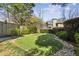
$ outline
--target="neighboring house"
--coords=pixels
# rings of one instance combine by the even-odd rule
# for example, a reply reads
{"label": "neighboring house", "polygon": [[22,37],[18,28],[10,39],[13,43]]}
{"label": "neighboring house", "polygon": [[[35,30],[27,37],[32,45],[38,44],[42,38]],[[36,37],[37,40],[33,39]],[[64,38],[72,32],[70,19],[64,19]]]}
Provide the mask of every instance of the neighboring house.
{"label": "neighboring house", "polygon": [[47,27],[48,29],[52,29],[53,27],[53,22],[51,21],[47,21]]}
{"label": "neighboring house", "polygon": [[60,27],[64,27],[63,22],[65,21],[63,20],[57,20],[56,26],[62,28]]}
{"label": "neighboring house", "polygon": [[64,20],[56,19],[52,19],[52,20],[47,22],[47,25],[48,29],[59,28],[65,27],[64,26],[63,24]]}

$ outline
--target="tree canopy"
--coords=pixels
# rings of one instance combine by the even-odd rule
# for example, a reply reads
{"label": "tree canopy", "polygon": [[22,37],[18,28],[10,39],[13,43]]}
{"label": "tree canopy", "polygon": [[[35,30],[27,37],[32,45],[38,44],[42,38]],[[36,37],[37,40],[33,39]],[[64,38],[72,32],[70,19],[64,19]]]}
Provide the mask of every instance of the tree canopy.
{"label": "tree canopy", "polygon": [[0,4],[0,8],[1,7],[6,11],[14,18],[13,21],[14,22],[20,25],[25,25],[26,20],[29,19],[33,11],[32,9],[35,5],[32,3],[17,3],[19,4],[15,3],[11,3],[7,4],[3,3],[4,4]]}

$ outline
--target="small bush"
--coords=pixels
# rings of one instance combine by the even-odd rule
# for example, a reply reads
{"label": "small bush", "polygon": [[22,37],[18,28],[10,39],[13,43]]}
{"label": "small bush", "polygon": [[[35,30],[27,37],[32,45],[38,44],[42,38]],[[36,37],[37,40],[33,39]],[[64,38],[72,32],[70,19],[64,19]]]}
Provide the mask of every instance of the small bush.
{"label": "small bush", "polygon": [[29,34],[30,33],[28,28],[23,28],[20,33],[22,35]]}
{"label": "small bush", "polygon": [[28,28],[30,33],[37,33],[37,28],[35,27],[32,27]]}
{"label": "small bush", "polygon": [[48,31],[50,34],[54,33],[52,29],[48,29]]}
{"label": "small bush", "polygon": [[[55,46],[59,47],[63,45],[62,44],[58,42],[58,41],[54,39],[52,34],[46,34],[48,35],[43,35],[38,37],[38,39],[37,39],[35,44],[41,47],[44,47]],[[57,44],[58,43],[60,44]]]}
{"label": "small bush", "polygon": [[75,37],[76,43],[77,44],[79,45],[79,33],[75,33]]}
{"label": "small bush", "polygon": [[10,30],[11,35],[18,36],[20,35],[20,29],[19,28],[15,28]]}
{"label": "small bush", "polygon": [[67,31],[68,37],[68,41],[75,43],[75,36],[74,38],[75,32],[71,30],[69,31]]}
{"label": "small bush", "polygon": [[79,33],[75,33],[75,35],[76,45],[75,49],[76,55],[78,55],[79,57]]}
{"label": "small bush", "polygon": [[43,33],[48,33],[48,29],[41,29],[40,32]]}
{"label": "small bush", "polygon": [[55,28],[47,30],[50,32],[48,33],[52,33],[55,34],[60,31],[64,31],[64,28]]}
{"label": "small bush", "polygon": [[75,36],[74,38],[75,32],[79,32],[79,17],[75,17],[77,18],[74,18],[64,21],[63,25],[64,23],[64,27],[68,34],[68,41],[70,41],[74,43],[75,43]]}
{"label": "small bush", "polygon": [[67,38],[68,36],[66,31],[60,31],[62,32],[57,32],[56,35],[61,38],[65,40],[67,40]]}
{"label": "small bush", "polygon": [[75,48],[75,52],[78,57],[79,55],[79,47],[76,46]]}

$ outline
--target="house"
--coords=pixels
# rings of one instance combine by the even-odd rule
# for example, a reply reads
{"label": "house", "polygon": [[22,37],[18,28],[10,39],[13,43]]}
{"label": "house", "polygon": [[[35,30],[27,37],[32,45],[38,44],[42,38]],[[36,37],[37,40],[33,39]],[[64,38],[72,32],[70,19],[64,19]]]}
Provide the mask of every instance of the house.
{"label": "house", "polygon": [[65,26],[63,24],[64,20],[57,20],[56,27],[60,27],[60,28]]}
{"label": "house", "polygon": [[53,28],[53,24],[52,21],[47,21],[47,27],[48,29],[52,29]]}
{"label": "house", "polygon": [[64,26],[63,24],[64,20],[58,19],[52,19],[51,21],[47,21],[47,25],[48,29],[59,28],[65,27]]}

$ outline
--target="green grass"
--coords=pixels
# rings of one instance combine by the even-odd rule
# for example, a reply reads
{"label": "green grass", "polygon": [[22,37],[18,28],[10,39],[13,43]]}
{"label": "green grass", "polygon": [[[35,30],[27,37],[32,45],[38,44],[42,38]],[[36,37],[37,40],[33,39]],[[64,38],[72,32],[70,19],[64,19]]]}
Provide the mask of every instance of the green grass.
{"label": "green grass", "polygon": [[[34,55],[32,53],[34,53],[33,51],[36,49],[37,49],[38,51],[40,50],[41,51],[43,52],[40,55],[49,55],[55,53],[57,51],[62,48],[63,45],[61,43],[54,39],[53,34],[46,34],[46,33],[43,34],[43,33],[41,33],[39,34],[38,32],[37,34],[29,34],[29,35],[26,35],[24,37],[17,38],[16,43],[19,46],[25,50],[28,50],[29,51],[29,50],[33,52],[30,52],[31,55]],[[34,50],[32,51],[32,50]],[[38,52],[37,53],[38,53]]]}
{"label": "green grass", "polygon": [[8,40],[0,43],[0,48],[1,46],[0,51],[0,55],[4,56],[2,55],[7,56],[5,55],[10,56],[41,56],[52,55],[63,47],[63,45],[61,43],[54,39],[54,38],[53,34],[39,33],[35,33],[37,34],[32,34],[26,35],[23,37],[15,38],[17,39],[15,43],[18,45],[16,45],[10,42],[12,41]]}
{"label": "green grass", "polygon": [[31,34],[27,35],[23,36],[25,37],[18,38],[16,42],[17,44],[25,49],[29,49],[33,48],[38,47],[35,43],[36,39],[37,41],[38,36],[42,35],[44,34]]}

